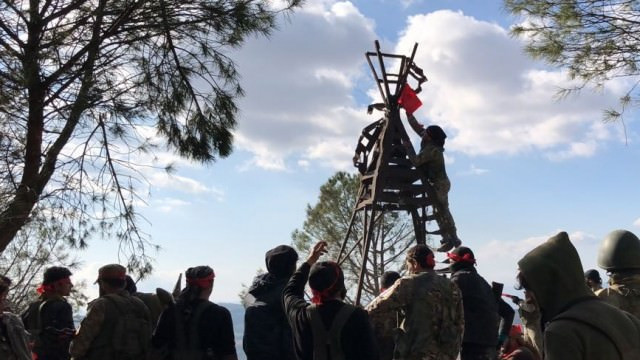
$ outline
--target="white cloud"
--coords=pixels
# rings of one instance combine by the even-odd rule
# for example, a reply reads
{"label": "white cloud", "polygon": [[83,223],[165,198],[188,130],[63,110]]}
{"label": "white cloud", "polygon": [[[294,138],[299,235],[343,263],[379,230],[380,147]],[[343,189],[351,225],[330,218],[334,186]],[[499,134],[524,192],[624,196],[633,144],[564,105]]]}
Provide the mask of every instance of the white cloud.
{"label": "white cloud", "polygon": [[[425,105],[417,113],[422,121],[440,124],[448,132],[447,150],[449,155],[459,152],[469,155],[516,154],[537,151],[553,161],[592,156],[609,140],[621,141],[620,128],[601,123],[602,109],[614,103],[623,86],[618,82],[612,82],[600,93],[586,91],[561,101],[553,100],[558,87],[569,85],[565,72],[546,68],[528,58],[523,52],[521,42],[509,36],[508,30],[496,24],[478,20],[458,12],[443,10],[409,17],[397,44],[385,44],[382,50],[407,55],[415,42],[420,43],[415,62],[423,68],[430,81],[424,85],[420,96]],[[365,114],[362,102],[374,101],[378,95],[365,61],[364,52],[372,49],[375,37],[373,21],[365,17],[352,3],[327,0],[311,0],[268,39],[254,38],[234,54],[247,96],[238,102],[241,110],[235,143],[236,149],[249,152],[254,157],[241,168],[253,166],[276,171],[287,171],[301,160],[339,169],[347,168],[361,129],[377,118]]]}
{"label": "white cloud", "polygon": [[610,138],[612,127],[593,125],[601,122],[602,109],[613,103],[616,97],[610,90],[615,83],[601,93],[585,91],[577,96],[558,101],[553,99],[558,87],[570,86],[564,71],[543,69],[526,57],[519,42],[510,37],[507,30],[495,24],[476,20],[459,12],[444,10],[428,14],[411,16],[396,48],[395,53],[407,53],[415,42],[419,43],[416,61],[430,79],[420,96],[425,104],[417,117],[426,117],[432,122],[442,125],[451,136],[448,140],[448,149],[474,155],[482,155],[500,153],[514,154],[539,150],[554,161],[578,156],[591,157],[603,141]]}
{"label": "white cloud", "polygon": [[587,142],[574,142],[569,144],[567,149],[562,150],[554,153],[552,152],[548,153],[548,158],[552,160],[564,160],[569,158],[578,157],[589,157],[593,155],[596,151],[597,147],[597,143],[594,141],[589,141]]}
{"label": "white cloud", "polygon": [[155,201],[153,205],[155,209],[162,212],[167,213],[171,212],[177,208],[187,206],[192,203],[179,199],[173,198],[163,198]]}
{"label": "white cloud", "polygon": [[473,164],[471,164],[469,169],[460,172],[460,175],[468,176],[471,175],[483,175],[489,172],[489,170],[487,169],[479,168],[477,167]]}
{"label": "white cloud", "polygon": [[634,226],[639,227],[640,227],[640,218],[639,218],[637,219],[633,222],[633,224]]}
{"label": "white cloud", "polygon": [[209,194],[219,201],[224,199],[224,191],[208,186],[194,179],[183,176],[171,174],[163,171],[154,171],[146,174],[146,176],[151,186],[153,187],[178,191],[191,194]]}
{"label": "white cloud", "polygon": [[[368,73],[364,67],[364,51],[371,47],[375,38],[372,21],[364,17],[352,3],[314,0],[309,2],[292,16],[290,23],[283,23],[280,30],[276,32],[268,39],[253,39],[234,55],[243,78],[242,83],[247,95],[239,103],[241,114],[235,140],[235,148],[253,153],[253,159],[243,167],[256,166],[266,169],[280,171],[289,170],[289,159],[308,161],[312,160],[329,167],[344,167],[346,162],[350,160],[362,127],[375,120],[356,104],[353,93],[357,81]],[[332,158],[335,156],[347,157],[343,159]]]}
{"label": "white cloud", "polygon": [[309,168],[310,164],[310,161],[306,160],[298,160],[297,165],[298,163],[298,166],[305,169]]}
{"label": "white cloud", "polygon": [[342,170],[349,170],[353,168],[353,164],[351,160],[354,152],[354,146],[352,142],[345,141],[345,138],[328,138],[324,141],[316,144],[308,149],[306,154],[306,158],[312,160],[319,160],[324,164],[329,167]]}
{"label": "white cloud", "polygon": [[[517,273],[517,262],[527,253],[561,230],[549,234],[533,236],[519,240],[507,241],[492,240],[487,243],[472,248],[478,262],[478,269],[481,275],[488,281],[495,281],[511,285],[515,284],[515,277]],[[578,251],[585,269],[589,268],[595,261],[599,239],[593,235],[580,231],[574,231],[569,233],[569,237]],[[512,290],[505,287],[506,293]]]}

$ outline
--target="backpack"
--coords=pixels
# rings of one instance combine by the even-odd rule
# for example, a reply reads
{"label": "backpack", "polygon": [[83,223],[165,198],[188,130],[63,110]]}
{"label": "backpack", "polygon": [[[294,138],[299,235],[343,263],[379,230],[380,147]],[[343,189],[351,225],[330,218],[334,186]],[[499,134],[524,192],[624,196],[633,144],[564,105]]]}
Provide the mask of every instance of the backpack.
{"label": "backpack", "polygon": [[327,331],[322,320],[318,309],[316,305],[311,305],[307,307],[307,313],[311,323],[313,342],[313,360],[345,360],[345,355],[342,348],[341,339],[342,329],[349,318],[356,308],[353,306],[345,303],[338,311],[333,320],[330,329]]}
{"label": "backpack", "polygon": [[213,358],[213,349],[202,349],[201,338],[198,330],[198,326],[203,313],[215,304],[208,301],[203,301],[198,304],[187,322],[185,322],[179,307],[175,308],[175,327],[176,346],[172,353],[172,360],[192,360],[209,359]]}
{"label": "backpack", "polygon": [[289,326],[282,310],[274,307],[265,302],[256,300],[245,308],[244,325],[243,348],[248,360],[265,359],[286,359],[292,357],[293,351],[290,334]]}
{"label": "backpack", "polygon": [[118,315],[113,328],[111,342],[115,358],[119,360],[134,360],[145,359],[149,353],[151,334],[151,325],[147,315],[145,306],[140,300],[132,297],[128,298],[117,296],[106,295],[105,297],[116,311]]}
{"label": "backpack", "polygon": [[33,342],[33,349],[39,349],[42,345],[42,336],[43,334],[41,313],[43,308],[50,300],[41,300],[31,303],[21,316],[21,319],[26,329],[30,335],[30,341]]}

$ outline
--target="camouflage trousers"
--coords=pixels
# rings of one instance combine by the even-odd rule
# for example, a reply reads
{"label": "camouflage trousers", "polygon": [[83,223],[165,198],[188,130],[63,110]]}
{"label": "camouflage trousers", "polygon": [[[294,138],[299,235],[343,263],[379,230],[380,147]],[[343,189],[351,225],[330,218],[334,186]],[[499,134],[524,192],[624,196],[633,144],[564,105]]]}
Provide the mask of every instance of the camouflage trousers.
{"label": "camouflage trousers", "polygon": [[456,228],[454,220],[450,212],[449,208],[448,195],[451,185],[449,180],[443,180],[432,183],[435,194],[435,198],[434,214],[439,227],[444,239],[444,237],[456,235]]}

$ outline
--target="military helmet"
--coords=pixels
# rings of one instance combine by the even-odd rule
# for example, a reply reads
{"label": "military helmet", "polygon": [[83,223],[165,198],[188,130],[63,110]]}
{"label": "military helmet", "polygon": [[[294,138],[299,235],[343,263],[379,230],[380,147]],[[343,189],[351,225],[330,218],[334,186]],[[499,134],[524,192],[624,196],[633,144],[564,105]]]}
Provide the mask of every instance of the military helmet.
{"label": "military helmet", "polygon": [[598,256],[598,266],[608,271],[612,270],[635,269],[640,269],[640,240],[636,235],[629,231],[625,230],[615,230],[607,235],[601,244]]}

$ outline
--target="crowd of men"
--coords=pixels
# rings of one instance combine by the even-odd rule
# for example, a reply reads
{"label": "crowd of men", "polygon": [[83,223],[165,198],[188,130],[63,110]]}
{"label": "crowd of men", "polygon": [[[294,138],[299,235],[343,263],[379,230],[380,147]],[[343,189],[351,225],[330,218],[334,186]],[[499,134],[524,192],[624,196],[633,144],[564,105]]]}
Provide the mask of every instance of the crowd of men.
{"label": "crowd of men", "polygon": [[[382,276],[382,293],[363,309],[345,302],[347,291],[342,269],[334,261],[318,261],[328,251],[326,242],[316,243],[305,261],[296,268],[299,256],[293,248],[282,245],[268,251],[265,257],[268,272],[256,277],[246,296],[245,329],[242,346],[249,360],[454,360],[560,360],[581,359],[640,360],[640,240],[630,231],[618,230],[609,234],[602,243],[597,264],[609,274],[609,287],[602,289],[600,276],[596,270],[583,271],[580,258],[567,233],[561,232],[528,253],[519,261],[517,279],[525,295],[523,300],[513,296],[524,326],[512,325],[515,311],[503,300],[501,284],[490,285],[476,270],[476,260],[472,249],[460,245],[447,255],[449,267],[437,272],[434,254],[428,246],[419,243],[406,253],[405,275],[390,271]],[[163,290],[153,294],[140,293],[122,265],[111,264],[100,267],[97,282],[101,296],[89,303],[87,314],[76,330],[71,306],[66,299],[72,289],[71,272],[63,267],[51,267],[44,272],[39,298],[20,316],[11,313],[5,301],[12,281],[4,276],[0,279],[0,359],[14,360],[175,359],[237,360],[232,322],[229,310],[209,301],[216,273],[206,265],[186,270],[186,285],[175,298]],[[304,298],[307,284],[311,291],[310,303]]]}

